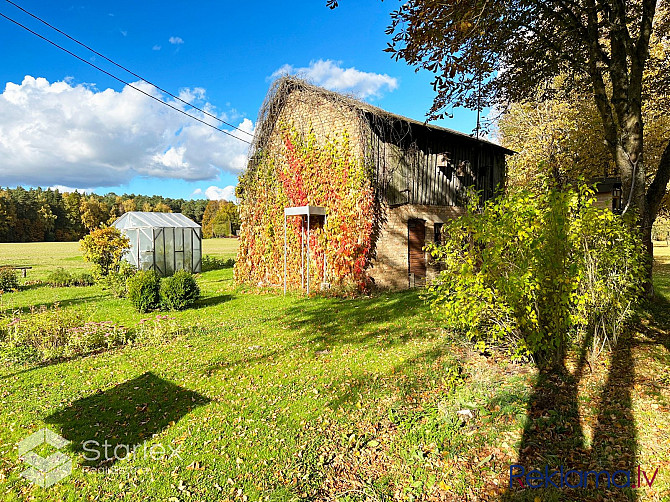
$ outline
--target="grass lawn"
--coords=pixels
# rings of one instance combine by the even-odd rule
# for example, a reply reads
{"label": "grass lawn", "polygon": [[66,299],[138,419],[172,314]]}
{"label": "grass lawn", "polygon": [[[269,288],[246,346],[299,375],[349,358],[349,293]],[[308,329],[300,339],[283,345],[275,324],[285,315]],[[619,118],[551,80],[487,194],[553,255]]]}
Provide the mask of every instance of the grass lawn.
{"label": "grass lawn", "polygon": [[[636,500],[670,500],[670,309],[670,250],[659,247],[656,280],[659,297],[635,331],[612,356],[583,368],[576,354],[569,363],[574,372],[559,380],[546,378],[528,365],[512,365],[502,354],[481,354],[444,332],[416,291],[389,293],[362,299],[306,298],[240,289],[233,284],[231,268],[203,273],[199,279],[203,295],[195,309],[169,314],[182,330],[164,341],[140,344],[45,365],[5,365],[0,372],[0,500],[343,500]],[[660,467],[653,486],[634,490],[509,490],[509,466],[516,463],[534,467],[598,465],[605,469],[640,465],[650,476]],[[125,299],[115,299],[97,286],[62,288],[35,285],[1,297],[4,311],[58,303],[65,309],[78,309],[93,321],[115,321],[131,328],[156,314],[136,314]],[[72,475],[45,490],[19,477],[27,465],[19,460],[17,442],[45,426],[72,442],[63,450],[74,459]],[[0,262],[34,266],[27,279],[42,279],[56,267],[86,269],[76,243],[0,244]],[[204,240],[204,253],[226,258],[234,255],[236,239]],[[93,441],[122,457],[103,462],[95,458],[96,445]],[[44,446],[37,453],[47,455],[56,450]],[[125,454],[133,445],[140,445],[131,456]]]}

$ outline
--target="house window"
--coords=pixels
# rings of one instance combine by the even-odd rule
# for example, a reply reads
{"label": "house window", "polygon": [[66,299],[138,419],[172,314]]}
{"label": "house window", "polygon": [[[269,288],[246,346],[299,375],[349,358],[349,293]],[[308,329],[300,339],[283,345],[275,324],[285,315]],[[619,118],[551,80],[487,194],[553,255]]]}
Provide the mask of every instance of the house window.
{"label": "house window", "polygon": [[443,223],[435,223],[434,226],[434,242],[437,246],[442,244],[442,235]]}

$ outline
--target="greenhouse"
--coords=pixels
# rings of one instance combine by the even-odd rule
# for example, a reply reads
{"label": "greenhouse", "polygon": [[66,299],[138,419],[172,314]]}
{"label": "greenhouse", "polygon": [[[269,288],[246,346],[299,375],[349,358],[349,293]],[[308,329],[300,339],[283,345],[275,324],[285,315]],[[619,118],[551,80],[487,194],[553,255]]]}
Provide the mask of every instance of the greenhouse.
{"label": "greenhouse", "polygon": [[201,273],[201,249],[202,233],[201,226],[182,214],[176,213],[134,212],[126,212],[112,224],[130,239],[130,248],[123,257],[126,261],[141,270],[154,270],[163,276],[171,275],[176,271],[183,269],[193,273]]}

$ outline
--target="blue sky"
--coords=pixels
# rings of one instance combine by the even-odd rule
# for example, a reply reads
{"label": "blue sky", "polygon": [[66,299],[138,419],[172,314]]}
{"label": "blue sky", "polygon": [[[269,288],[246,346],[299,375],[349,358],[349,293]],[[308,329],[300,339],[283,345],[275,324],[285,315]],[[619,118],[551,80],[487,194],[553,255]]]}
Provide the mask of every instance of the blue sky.
{"label": "blue sky", "polygon": [[[317,83],[343,92],[354,93],[373,104],[402,115],[422,119],[432,103],[431,75],[392,60],[383,50],[389,40],[384,31],[389,22],[389,12],[400,4],[394,0],[343,1],[338,9],[330,11],[323,0],[234,2],[230,1],[181,2],[169,1],[62,2],[58,1],[15,0],[21,6],[149,80],[252,133],[257,113],[275,74],[282,71],[297,72]],[[50,45],[0,17],[0,160],[0,185],[62,186],[106,192],[156,194],[174,197],[229,197],[243,167],[247,145],[198,123],[151,100]],[[0,11],[131,83],[138,80],[81,48],[15,8],[4,0],[0,0]],[[474,113],[457,108],[454,117],[438,124],[469,133],[474,128]],[[140,88],[177,106],[182,106],[142,82]]]}

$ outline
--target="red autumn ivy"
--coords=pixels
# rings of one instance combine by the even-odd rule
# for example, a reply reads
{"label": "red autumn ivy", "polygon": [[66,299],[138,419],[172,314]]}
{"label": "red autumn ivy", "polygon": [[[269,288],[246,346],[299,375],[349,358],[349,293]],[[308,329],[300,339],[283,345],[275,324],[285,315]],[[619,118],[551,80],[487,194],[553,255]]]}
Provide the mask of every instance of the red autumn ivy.
{"label": "red autumn ivy", "polygon": [[[240,206],[241,229],[239,254],[235,269],[235,277],[238,282],[267,286],[282,286],[284,265],[284,211],[286,207],[310,205],[326,207],[328,217],[325,226],[322,218],[313,218],[310,230],[310,281],[314,286],[327,281],[335,289],[365,288],[369,282],[367,271],[371,259],[375,206],[371,169],[353,154],[346,134],[340,139],[328,139],[321,145],[313,133],[301,136],[293,126],[284,125],[282,129],[282,148],[274,157],[266,156],[251,170],[240,179],[242,194]],[[287,279],[289,289],[301,288],[301,240],[307,237],[301,230],[301,217],[289,217],[287,227],[288,258]],[[325,279],[323,268],[324,256],[327,261],[327,270]]]}

